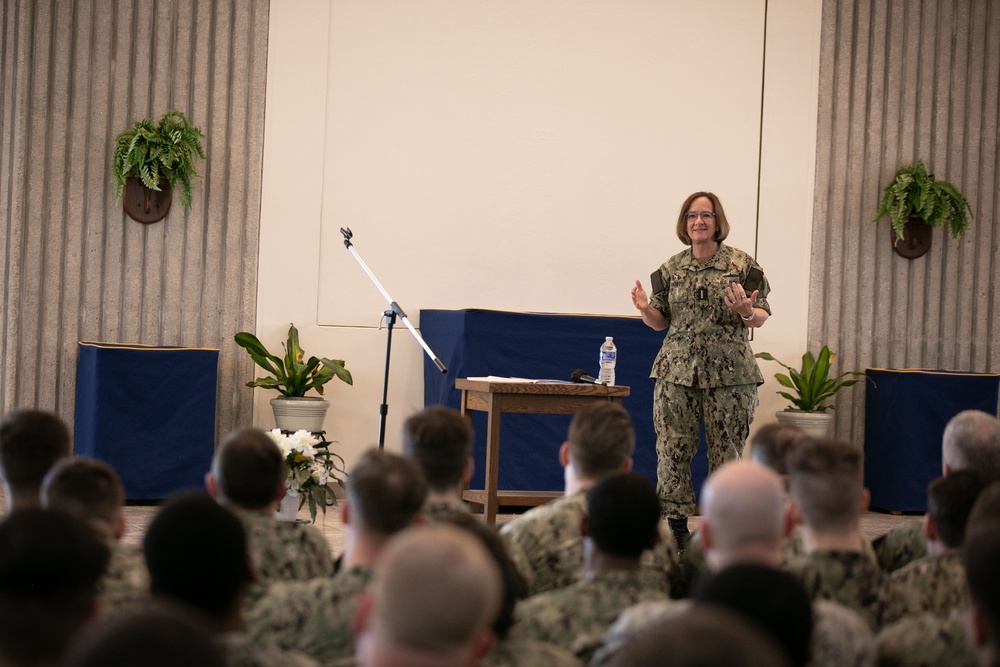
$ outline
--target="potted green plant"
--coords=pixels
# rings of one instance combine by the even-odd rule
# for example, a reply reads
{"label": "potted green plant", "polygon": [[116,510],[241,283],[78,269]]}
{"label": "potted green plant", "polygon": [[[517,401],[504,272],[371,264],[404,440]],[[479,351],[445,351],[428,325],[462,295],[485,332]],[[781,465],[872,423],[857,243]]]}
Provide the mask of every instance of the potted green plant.
{"label": "potted green plant", "polygon": [[[322,398],[304,396],[311,389],[322,396],[324,385],[336,377],[349,385],[353,384],[352,374],[346,369],[344,360],[310,357],[306,361],[304,352],[299,342],[298,330],[290,323],[284,357],[279,357],[269,352],[256,336],[247,332],[236,333],[234,337],[235,342],[246,350],[256,364],[271,374],[271,377],[260,377],[246,384],[246,386],[277,390],[281,396],[271,400],[277,426],[282,430],[295,431],[302,429],[312,432],[321,432],[329,402]],[[308,415],[309,419],[301,422],[296,418],[301,415]]]}
{"label": "potted green plant", "polygon": [[124,190],[124,206],[127,213],[141,222],[152,222],[163,218],[169,210],[172,190],[179,187],[181,204],[190,207],[192,201],[192,181],[199,175],[194,165],[194,157],[206,158],[202,142],[204,135],[199,128],[190,124],[184,113],[175,109],[167,112],[155,123],[147,117],[116,135],[113,156],[113,167],[116,198],[121,198]]}
{"label": "potted green plant", "polygon": [[864,377],[864,373],[857,371],[847,371],[831,378],[831,367],[835,356],[825,344],[816,357],[809,351],[802,355],[801,367],[797,369],[782,362],[766,352],[757,353],[754,357],[778,363],[790,372],[786,374],[777,372],[774,376],[781,386],[788,388],[791,392],[778,390],[777,394],[790,401],[791,405],[783,411],[775,414],[779,421],[793,423],[812,435],[823,437],[828,433],[833,417],[827,410],[835,410],[836,406],[826,403],[841,389],[861,381],[856,379],[844,379],[850,376],[859,376]]}
{"label": "potted green plant", "polygon": [[[886,215],[890,217],[894,248],[903,240],[911,251],[923,250],[916,257],[926,251],[930,244],[930,230],[947,224],[953,239],[960,240],[964,236],[973,217],[970,205],[965,196],[950,182],[937,180],[928,172],[922,159],[915,164],[904,165],[897,170],[893,179],[884,189],[882,200],[874,216],[876,221]],[[920,221],[926,224],[922,229]]]}

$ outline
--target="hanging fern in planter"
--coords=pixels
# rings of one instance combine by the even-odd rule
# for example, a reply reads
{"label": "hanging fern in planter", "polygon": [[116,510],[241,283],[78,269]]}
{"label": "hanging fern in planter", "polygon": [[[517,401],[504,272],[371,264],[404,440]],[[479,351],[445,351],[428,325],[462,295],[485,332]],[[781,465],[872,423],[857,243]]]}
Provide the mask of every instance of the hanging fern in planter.
{"label": "hanging fern in planter", "polygon": [[953,238],[960,240],[966,232],[973,215],[969,202],[955,186],[949,182],[935,180],[934,175],[928,173],[924,163],[921,159],[917,164],[905,165],[898,169],[892,181],[884,188],[882,201],[875,214],[876,221],[888,213],[897,241],[902,240],[905,226],[911,215],[919,216],[933,229],[948,223]]}
{"label": "hanging fern in planter", "polygon": [[189,208],[192,202],[192,182],[198,175],[193,162],[194,157],[206,158],[202,142],[204,135],[199,128],[190,124],[184,113],[178,110],[170,110],[159,119],[155,125],[149,117],[136,122],[132,128],[123,131],[116,136],[113,159],[116,198],[120,199],[127,177],[139,177],[147,188],[158,191],[161,175],[175,189],[180,188],[180,201]]}

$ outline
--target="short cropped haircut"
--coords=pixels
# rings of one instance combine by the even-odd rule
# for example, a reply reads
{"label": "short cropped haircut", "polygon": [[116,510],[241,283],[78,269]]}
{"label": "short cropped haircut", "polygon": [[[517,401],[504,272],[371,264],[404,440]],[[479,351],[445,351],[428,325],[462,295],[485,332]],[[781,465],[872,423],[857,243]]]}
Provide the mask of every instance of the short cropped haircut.
{"label": "short cropped haircut", "polygon": [[964,541],[968,519],[974,505],[985,486],[984,479],[977,473],[970,470],[958,470],[946,476],[935,479],[928,486],[927,512],[933,520],[940,540],[949,548],[959,548]]}
{"label": "short cropped haircut", "polygon": [[98,583],[105,571],[109,560],[109,549],[95,532],[80,520],[60,512],[34,508],[15,511],[0,524],[0,664],[27,665],[60,664],[72,638],[93,612]]}
{"label": "short cropped haircut", "polygon": [[995,644],[1000,638],[1000,576],[997,576],[997,564],[1000,560],[1000,529],[996,524],[969,531],[962,556],[970,598],[973,605],[986,622],[991,640]]}
{"label": "short cropped haircut", "polygon": [[791,495],[807,525],[818,532],[843,529],[855,526],[859,518],[863,485],[862,454],[860,450],[846,443],[829,440],[816,439],[806,441],[788,456]]}
{"label": "short cropped haircut", "polygon": [[726,239],[730,231],[730,227],[721,202],[716,194],[709,192],[695,192],[687,197],[681,207],[678,217],[676,232],[679,239],[686,245],[692,245],[692,241],[687,231],[687,223],[685,217],[694,200],[705,197],[711,200],[716,219],[716,228],[714,240],[720,242]]}
{"label": "short cropped haircut", "polygon": [[436,523],[450,524],[466,530],[479,540],[496,562],[500,570],[502,583],[502,593],[500,609],[492,627],[498,639],[503,639],[513,625],[516,603],[527,596],[529,591],[527,583],[510,556],[506,542],[494,527],[485,523],[470,513],[453,512],[442,516]]}
{"label": "short cropped haircut", "polygon": [[71,455],[71,445],[69,433],[64,422],[54,414],[39,410],[24,409],[8,413],[0,423],[0,473],[11,488],[25,493],[38,491],[45,475],[58,460]]}
{"label": "short cropped haircut", "polygon": [[428,493],[427,484],[423,474],[415,462],[400,455],[375,449],[371,449],[362,455],[349,473],[347,491],[351,521],[360,525],[367,531],[386,536],[391,535],[409,526],[420,511]]}
{"label": "short cropped haircut", "polygon": [[286,476],[286,467],[280,448],[263,430],[248,428],[230,433],[221,443],[212,461],[212,471],[221,493],[226,500],[242,508],[253,510],[265,508],[273,501]]}
{"label": "short cropped haircut", "polygon": [[240,520],[230,510],[216,502],[206,493],[194,492],[175,497],[163,506],[149,524],[143,542],[143,549],[150,577],[151,589],[154,594],[195,608],[217,620],[223,619],[232,610],[242,591],[252,580],[245,530]]}
{"label": "short cropped haircut", "polygon": [[595,478],[621,470],[632,455],[635,447],[635,432],[630,415],[618,404],[607,402],[588,405],[579,411],[571,421],[568,432],[568,438],[572,463],[580,475],[587,478]]}
{"label": "short cropped haircut", "polygon": [[101,460],[78,457],[60,461],[53,467],[43,481],[42,492],[42,503],[44,507],[64,512],[106,529],[113,528],[124,504],[124,490],[119,475],[111,465]]}
{"label": "short cropped haircut", "polygon": [[199,624],[199,617],[192,616],[187,609],[159,605],[142,609],[97,625],[77,638],[65,663],[66,667],[131,667],[135,665],[146,667],[226,667],[223,651],[203,623]]}
{"label": "short cropped haircut", "polygon": [[770,468],[781,475],[787,475],[788,471],[786,460],[789,452],[805,438],[804,430],[794,425],[777,422],[771,422],[763,426],[756,432],[751,440],[750,449],[750,459]]}
{"label": "short cropped haircut", "polygon": [[447,492],[455,490],[462,481],[462,476],[472,455],[473,431],[470,421],[453,409],[443,406],[432,406],[411,416],[403,424],[403,451],[406,456],[416,461],[422,470],[431,489],[437,492]]}
{"label": "short cropped haircut", "polygon": [[639,473],[620,473],[606,476],[589,490],[587,497],[587,516],[588,536],[602,552],[613,555],[638,559],[644,551],[653,545],[658,531],[660,516],[660,504],[654,485]]}
{"label": "short cropped haircut", "polygon": [[810,663],[811,653],[810,644],[814,628],[812,604],[809,596],[801,583],[789,573],[770,567],[754,564],[738,564],[729,567],[710,577],[695,590],[693,598],[696,602],[717,604],[736,612],[764,631],[784,649],[794,667],[803,667]]}
{"label": "short cropped haircut", "polygon": [[979,410],[966,410],[956,415],[947,424],[942,437],[942,455],[944,462],[954,470],[961,469],[973,469],[988,481],[1000,481],[1000,421],[994,416]]}

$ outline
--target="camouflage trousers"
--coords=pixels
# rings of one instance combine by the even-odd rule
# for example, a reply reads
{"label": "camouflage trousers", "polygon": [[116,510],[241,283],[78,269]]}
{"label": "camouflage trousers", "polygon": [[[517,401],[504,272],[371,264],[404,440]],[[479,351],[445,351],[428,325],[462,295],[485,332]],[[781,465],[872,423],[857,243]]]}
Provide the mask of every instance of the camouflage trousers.
{"label": "camouflage trousers", "polygon": [[698,448],[701,422],[705,425],[710,473],[727,461],[741,456],[758,401],[756,384],[711,388],[699,388],[683,386],[657,379],[655,383],[653,402],[653,418],[657,439],[657,490],[661,505],[661,514],[666,517],[686,517],[694,514],[696,508],[690,464]]}

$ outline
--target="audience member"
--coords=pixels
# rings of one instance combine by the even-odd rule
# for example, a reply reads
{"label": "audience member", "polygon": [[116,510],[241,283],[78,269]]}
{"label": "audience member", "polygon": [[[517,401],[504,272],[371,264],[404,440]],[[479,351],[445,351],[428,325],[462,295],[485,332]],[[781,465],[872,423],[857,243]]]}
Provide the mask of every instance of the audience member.
{"label": "audience member", "polygon": [[66,667],[180,667],[237,667],[235,663],[227,663],[220,648],[216,645],[211,635],[188,611],[159,605],[114,620],[84,632],[71,648]]}
{"label": "audience member", "polygon": [[1000,667],[1000,573],[996,570],[1000,559],[1000,523],[992,523],[981,527],[970,533],[964,549],[963,559],[971,602],[967,638],[970,648],[976,657],[977,664],[983,667]]}
{"label": "audience member", "polygon": [[[966,410],[954,416],[947,424],[942,437],[942,474],[946,476],[955,471],[966,469],[974,470],[988,483],[1000,480],[1000,420],[985,412],[977,410]],[[890,572],[927,555],[923,525],[916,521],[908,521],[874,542],[878,560],[883,570]]]}
{"label": "audience member", "polygon": [[975,502],[985,485],[978,474],[970,470],[960,470],[932,481],[928,488],[927,512],[924,524],[928,555],[893,572],[891,578],[908,586],[916,592],[924,609],[935,614],[943,614],[954,608],[966,608],[968,601],[965,588],[965,574],[961,564],[960,550],[964,541],[967,521]]}
{"label": "audience member", "polygon": [[123,542],[126,525],[123,513],[124,490],[118,474],[113,467],[103,461],[85,458],[59,460],[44,479],[41,492],[43,506],[69,514],[87,523],[110,550],[110,559],[107,569],[99,584],[98,608],[102,616],[122,613],[149,596],[149,578],[142,552],[135,546]]}
{"label": "audience member", "polygon": [[501,574],[502,585],[502,597],[500,609],[492,627],[497,641],[481,663],[487,667],[518,667],[522,665],[544,665],[552,667],[575,667],[582,664],[572,653],[565,649],[525,637],[509,637],[509,631],[512,625],[516,603],[527,595],[527,585],[519,570],[509,554],[506,543],[493,526],[488,525],[468,512],[456,513],[439,516],[438,522],[458,527],[468,532],[481,542],[496,562]]}
{"label": "audience member", "polygon": [[387,545],[384,556],[376,566],[369,592],[364,595],[357,618],[359,664],[366,667],[464,667],[478,665],[495,640],[491,627],[500,609],[502,593],[501,575],[495,561],[478,540],[457,527],[438,524],[405,531]]}
{"label": "audience member", "polygon": [[422,512],[425,520],[432,521],[456,512],[468,514],[469,510],[461,496],[462,490],[468,483],[473,471],[472,449],[473,445],[473,430],[469,420],[453,409],[443,406],[432,406],[409,417],[403,424],[403,454],[418,464],[425,476],[429,490]]}
{"label": "audience member", "polygon": [[[702,535],[712,572],[724,572],[733,567],[750,565],[778,569],[783,563],[783,540],[788,535],[792,521],[788,510],[782,478],[774,471],[752,461],[733,461],[723,465],[707,479],[702,491],[703,524]],[[873,634],[866,621],[855,612],[829,600],[814,600],[812,604],[814,623],[811,644],[812,666],[819,667],[867,666],[874,663],[875,650]],[[604,637],[604,645],[591,665],[606,665],[617,652],[647,627],[659,624],[687,611],[690,607],[687,600],[642,603],[624,610]]]}
{"label": "audience member", "polygon": [[801,530],[806,555],[789,565],[790,571],[799,578],[812,598],[836,601],[860,613],[876,631],[908,614],[922,611],[914,593],[906,587],[890,580],[864,552],[859,523],[861,513],[867,509],[868,493],[862,486],[862,452],[849,444],[826,440],[810,440],[794,451],[789,458],[790,491],[794,505],[803,522]]}
{"label": "audience member", "polygon": [[319,576],[330,576],[334,570],[329,543],[315,526],[275,520],[275,512],[285,492],[286,466],[279,448],[265,432],[257,429],[244,429],[229,434],[217,448],[210,471],[206,475],[206,488],[215,499],[238,516],[246,532],[254,580],[244,603],[248,608],[264,594],[270,584],[276,581],[306,581]]}
{"label": "audience member", "polygon": [[315,665],[307,656],[286,653],[261,642],[252,642],[244,630],[242,611],[243,597],[253,577],[248,549],[247,535],[240,520],[205,493],[191,493],[174,498],[161,508],[149,525],[143,541],[143,549],[150,573],[151,589],[155,597],[172,603],[186,605],[204,616],[207,626],[222,648],[228,664],[249,667],[268,667],[280,665]]}
{"label": "audience member", "polygon": [[760,427],[751,438],[749,445],[748,459],[776,471],[787,483],[787,455],[806,438],[805,432],[796,425],[779,422],[770,422]]}
{"label": "audience member", "polygon": [[735,612],[710,604],[699,604],[685,613],[646,628],[617,654],[609,664],[613,667],[731,667],[737,665],[741,667],[783,667],[791,664],[776,642]]}
{"label": "audience member", "polygon": [[21,409],[6,414],[0,422],[0,472],[5,492],[7,515],[18,509],[41,507],[40,490],[44,477],[58,460],[69,457],[72,451],[69,433],[65,424],[57,415],[39,410]]}
{"label": "audience member", "polygon": [[91,529],[78,520],[63,513],[36,508],[18,509],[0,524],[0,663],[6,667],[45,667],[61,664],[71,640],[83,625],[96,616],[97,585],[106,568],[109,556],[107,548]]}
{"label": "audience member", "polygon": [[[582,409],[571,421],[566,442],[559,449],[559,460],[564,469],[564,497],[528,511],[503,525],[499,531],[508,541],[515,562],[526,568],[523,572],[532,594],[550,591],[567,586],[581,577],[583,570],[583,537],[580,532],[581,521],[587,513],[587,491],[608,474],[632,471],[635,434],[630,416],[621,406],[611,403],[596,403]],[[676,544],[665,521],[659,526],[660,540],[656,548],[644,557],[643,577],[644,585],[669,593],[669,576],[675,565]]]}
{"label": "audience member", "polygon": [[587,495],[587,511],[579,530],[584,536],[584,554],[585,576],[574,584],[533,596],[518,605],[512,635],[528,637],[568,648],[586,663],[600,646],[603,634],[623,609],[642,601],[667,599],[665,592],[643,586],[639,573],[641,555],[660,540],[660,504],[654,485],[643,476],[633,473],[620,473],[608,476],[592,486]]}
{"label": "audience member", "polygon": [[301,650],[325,664],[352,658],[354,648],[351,630],[360,594],[370,581],[374,566],[391,537],[417,521],[427,494],[426,482],[416,463],[399,455],[379,450],[368,450],[350,471],[347,487],[347,498],[341,509],[345,535],[345,548],[341,570],[331,578],[318,578],[308,582],[276,582],[247,615],[247,626],[256,639],[275,642],[282,648]]}

